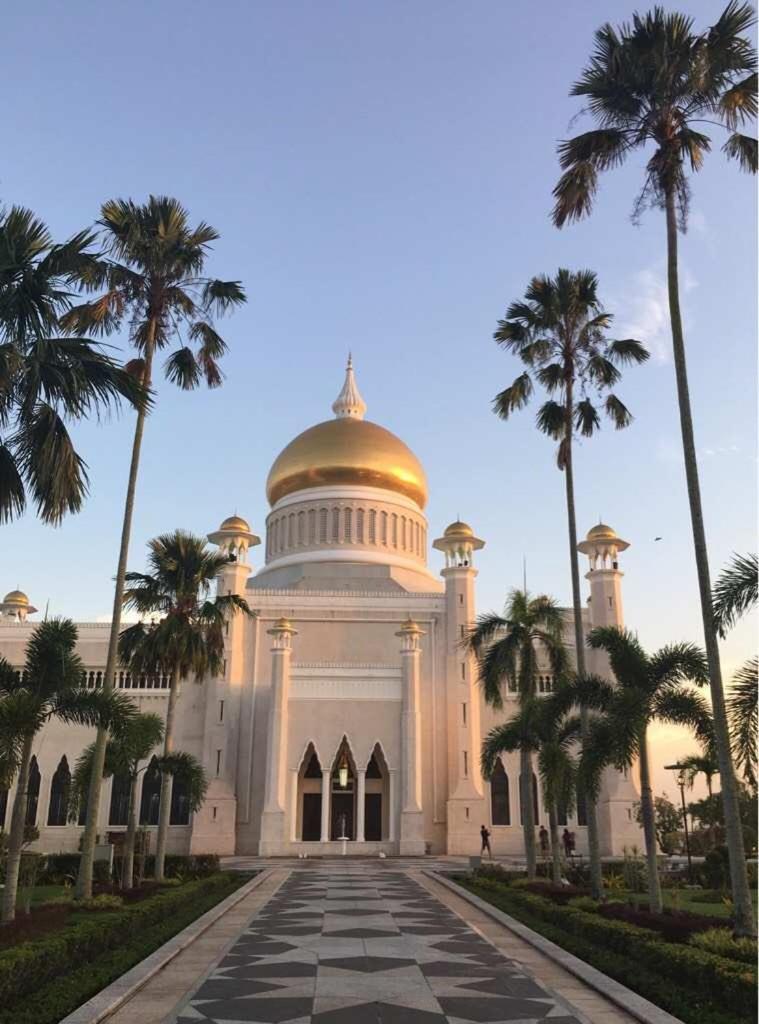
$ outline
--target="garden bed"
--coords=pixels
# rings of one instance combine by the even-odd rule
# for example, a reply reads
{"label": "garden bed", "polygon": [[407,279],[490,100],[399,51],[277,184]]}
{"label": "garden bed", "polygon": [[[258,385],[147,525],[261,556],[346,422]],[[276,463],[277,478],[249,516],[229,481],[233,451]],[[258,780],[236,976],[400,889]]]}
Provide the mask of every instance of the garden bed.
{"label": "garden bed", "polygon": [[[624,914],[624,910],[597,911],[587,898],[580,899],[580,906],[550,898],[550,894],[530,891],[522,885],[474,875],[455,877],[460,885],[650,1001],[690,1024],[745,1024],[756,1021],[756,966],[735,957],[708,952],[684,941],[686,937],[704,930],[700,927],[688,928],[686,913],[661,915],[663,922],[653,922],[649,914],[646,927],[610,916]],[[642,913],[631,907],[625,909],[634,914]]]}
{"label": "garden bed", "polygon": [[[252,876],[240,873],[225,872],[165,887],[150,886],[136,893],[133,901],[110,909],[82,910],[77,905],[57,904],[52,907],[57,928],[44,930],[30,940],[22,938],[0,952],[0,1024],[54,1024],[152,952],[194,920],[231,894]],[[42,921],[45,909],[43,904],[38,910]]]}

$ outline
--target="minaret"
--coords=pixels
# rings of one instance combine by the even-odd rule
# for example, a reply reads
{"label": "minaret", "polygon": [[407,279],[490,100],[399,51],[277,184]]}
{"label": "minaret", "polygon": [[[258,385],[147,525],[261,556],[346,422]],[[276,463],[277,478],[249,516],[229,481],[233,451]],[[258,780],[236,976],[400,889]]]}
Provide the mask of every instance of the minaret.
{"label": "minaret", "polygon": [[38,609],[31,605],[29,599],[26,594],[18,589],[16,589],[6,594],[2,602],[0,602],[0,618],[9,619],[19,623],[25,622],[28,615],[36,613]]}
{"label": "minaret", "polygon": [[[623,574],[619,567],[619,553],[629,549],[629,543],[618,536],[610,526],[600,522],[589,530],[585,540],[578,544],[578,550],[588,556],[590,565],[586,578],[590,583],[589,627],[624,627],[624,621],[621,584]],[[632,777],[632,770],[622,771],[609,767],[604,772],[597,808],[601,853],[606,856],[620,855],[626,846],[642,846],[643,842],[641,829],[634,820],[634,803],[640,798]],[[614,681],[606,652],[590,649],[587,653],[588,671]]]}
{"label": "minaret", "polygon": [[[202,759],[209,781],[207,796],[201,810],[192,817],[191,853],[217,852],[226,855],[234,854],[237,798],[237,759],[240,712],[245,673],[244,657],[247,616],[238,610],[228,618],[225,628],[225,652],[221,675],[204,683],[205,712]],[[260,540],[251,530],[245,519],[235,515],[224,520],[218,530],[208,535],[208,540],[219,547],[219,553],[227,559],[217,577],[217,596],[233,594],[244,596],[247,579],[251,572],[248,556],[249,549],[260,544]]]}
{"label": "minaret", "polygon": [[609,626],[622,626],[624,622],[621,587],[621,581],[623,574],[619,568],[618,554],[630,547],[629,543],[619,537],[613,529],[607,525],[600,522],[589,530],[585,541],[578,543],[578,550],[589,557],[590,569],[585,578],[589,581],[591,590],[590,607],[590,622],[592,627]]}
{"label": "minaret", "polygon": [[445,553],[446,567],[440,572],[445,581],[446,603],[446,692],[448,712],[448,765],[447,850],[448,854],[477,853],[479,849],[479,827],[485,822],[483,784],[480,768],[481,727],[480,722],[480,698],[475,657],[461,647],[476,616],[474,584],[477,573],[473,564],[474,552],[484,548],[484,542],[475,536],[471,527],[458,520],[447,527],[442,537],[435,540],[432,546]]}

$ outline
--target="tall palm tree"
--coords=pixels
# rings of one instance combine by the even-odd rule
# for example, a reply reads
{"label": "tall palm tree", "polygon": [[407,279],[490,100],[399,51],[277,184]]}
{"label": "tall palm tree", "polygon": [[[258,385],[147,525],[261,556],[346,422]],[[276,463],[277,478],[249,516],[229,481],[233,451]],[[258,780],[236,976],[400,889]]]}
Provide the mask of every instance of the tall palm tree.
{"label": "tall palm tree", "polygon": [[[230,594],[210,599],[210,587],[229,558],[210,551],[202,538],[178,530],[149,541],[148,574],[127,572],[124,604],[142,615],[160,615],[158,622],[148,624],[142,621],[123,630],[119,639],[119,654],[121,661],[134,675],[166,673],[171,676],[165,725],[163,757],[167,760],[174,752],[174,717],[181,682],[191,675],[198,681],[220,672],[223,664],[225,624],[236,612],[251,615],[247,602],[238,595]],[[170,810],[172,774],[168,762],[163,760],[156,856],[156,878],[163,878]]]}
{"label": "tall palm tree", "polygon": [[65,723],[110,728],[127,721],[136,712],[133,703],[122,692],[89,691],[83,687],[83,665],[75,651],[77,632],[74,623],[66,619],[53,619],[37,625],[27,643],[25,668],[18,672],[4,659],[0,659],[0,758],[7,778],[17,774],[17,786],[13,805],[7,855],[5,886],[2,899],[2,922],[6,923],[14,919],[27,808],[29,774],[34,738],[49,719],[56,718]]}
{"label": "tall palm tree", "polygon": [[46,225],[29,210],[18,206],[0,212],[0,522],[9,521],[23,513],[31,499],[42,521],[55,525],[68,513],[79,512],[89,487],[85,462],[75,448],[66,424],[93,415],[99,416],[119,407],[121,398],[145,408],[147,394],[139,381],[89,339],[63,330],[59,319],[71,306],[75,294],[69,289],[73,280],[97,264],[92,234],[82,231],[63,244],[55,244]]}
{"label": "tall palm tree", "polygon": [[684,783],[689,789],[693,788],[699,775],[703,774],[706,783],[709,799],[713,797],[713,777],[720,771],[715,754],[705,747],[702,753],[690,755],[679,759]]}
{"label": "tall palm tree", "polygon": [[759,600],[759,563],[756,552],[744,556],[734,555],[731,563],[719,574],[713,589],[713,600],[715,624],[721,636],[726,636],[728,630],[734,626],[738,619],[755,606]]}
{"label": "tall palm tree", "polygon": [[[495,396],[494,411],[505,420],[528,403],[534,391],[534,379],[543,386],[549,396],[537,412],[537,428],[558,442],[557,465],[564,472],[573,603],[577,671],[585,674],[584,634],[578,558],[574,484],[573,451],[575,433],[590,438],[602,423],[592,396],[603,397],[603,409],[617,430],[628,426],[633,418],[619,398],[611,390],[621,378],[620,365],[643,363],[649,356],[643,344],[633,339],[613,340],[608,335],[614,316],[604,311],[599,300],[597,276],[590,271],[574,272],[560,268],[555,278],[540,276],[532,279],[523,299],[510,305],[493,338],[522,361],[525,370],[509,387]],[[593,801],[587,802],[589,850],[593,896],[599,898],[603,888],[596,811]],[[583,729],[587,733],[587,721],[583,719]]]}
{"label": "tall palm tree", "polygon": [[732,685],[727,698],[727,710],[732,740],[732,749],[736,764],[742,771],[746,782],[755,792],[757,788],[757,740],[759,733],[759,659],[755,657],[746,662],[733,676]]}
{"label": "tall palm tree", "polygon": [[[539,651],[545,652],[556,679],[563,677],[567,663],[563,639],[562,613],[554,600],[546,595],[531,598],[527,591],[515,589],[510,593],[503,617],[493,613],[480,615],[464,640],[464,647],[476,656],[480,681],[485,701],[498,710],[503,707],[502,688],[504,684],[516,692],[520,707],[526,706],[535,697]],[[535,878],[537,861],[535,837],[535,819],[532,795],[533,764],[532,760],[533,746],[526,741],[520,748],[520,800],[528,877]]]}
{"label": "tall palm tree", "polygon": [[[109,335],[126,323],[137,355],[128,365],[146,388],[153,385],[155,355],[180,342],[163,365],[166,378],[184,390],[196,389],[204,381],[212,389],[223,383],[218,361],[228,348],[215,327],[215,319],[246,300],[239,281],[223,281],[205,276],[206,263],[218,232],[205,222],[190,226],[187,212],[176,199],[152,195],[144,205],[121,199],[108,201],[101,207],[100,238],[107,258],[79,275],[80,282],[89,291],[102,291],[96,299],[73,308],[63,320],[69,329]],[[112,621],[103,686],[112,687],[116,667],[130,535],[146,414],[145,408],[138,412],[132,448],[115,585]],[[107,736],[102,731],[97,737],[77,893],[78,897],[91,895],[94,850]]]}
{"label": "tall palm tree", "polygon": [[648,728],[656,722],[689,726],[703,744],[709,744],[713,737],[711,716],[708,704],[700,694],[684,684],[691,682],[702,685],[709,681],[705,654],[697,646],[686,643],[667,646],[650,655],[646,653],[633,633],[617,627],[601,627],[591,631],[587,639],[590,647],[606,651],[616,683],[612,684],[593,676],[578,679],[566,688],[570,698],[573,691],[578,702],[597,711],[590,719],[588,741],[583,747],[580,765],[580,784],[591,793],[597,793],[604,768],[611,764],[620,770],[638,761],[641,787],[641,811],[647,860],[649,902],[653,912],[662,912],[663,906],[658,872],[655,809],[648,749]]}
{"label": "tall palm tree", "polygon": [[690,192],[689,176],[701,169],[712,139],[700,129],[705,125],[720,127],[729,133],[722,149],[728,158],[737,160],[741,170],[757,172],[757,140],[740,130],[757,119],[757,52],[746,34],[756,21],[751,5],[731,0],[715,24],[704,32],[695,33],[690,17],[658,7],[618,29],[607,23],[595,33],[595,51],[571,93],[583,98],[596,127],[560,144],[559,155],[563,173],[554,190],[553,222],[560,227],[591,212],[600,173],[622,164],[628,155],[651,144],[654,150],[647,164],[644,183],[635,205],[636,216],[649,204],[665,211],[669,307],[685,467],[720,772],[737,931],[748,934],[755,931],[747,877],[736,781],[733,769],[714,615],[680,304],[678,264],[678,230],[686,229]]}
{"label": "tall palm tree", "polygon": [[555,883],[560,885],[562,878],[561,847],[559,835],[559,809],[570,812],[574,803],[577,767],[573,749],[580,734],[580,723],[578,717],[566,715],[565,707],[550,696],[536,696],[525,701],[515,715],[505,723],[494,728],[484,739],[481,753],[482,769],[485,776],[490,777],[501,753],[525,749],[537,754],[537,763],[545,805],[548,811],[552,856],[552,875]]}
{"label": "tall palm tree", "polygon": [[[119,730],[107,742],[103,778],[114,776],[129,778],[129,790],[127,822],[122,860],[121,887],[130,890],[133,886],[135,845],[137,830],[137,795],[140,775],[146,770],[152,751],[164,738],[164,725],[161,717],[153,713],[142,713]],[[158,758],[159,768],[185,784],[191,812],[197,811],[202,804],[208,785],[205,771],[199,761],[188,753],[177,751],[167,757]],[[77,820],[79,809],[86,805],[95,747],[94,743],[85,749],[77,760],[72,781],[72,796],[69,809],[69,820]]]}

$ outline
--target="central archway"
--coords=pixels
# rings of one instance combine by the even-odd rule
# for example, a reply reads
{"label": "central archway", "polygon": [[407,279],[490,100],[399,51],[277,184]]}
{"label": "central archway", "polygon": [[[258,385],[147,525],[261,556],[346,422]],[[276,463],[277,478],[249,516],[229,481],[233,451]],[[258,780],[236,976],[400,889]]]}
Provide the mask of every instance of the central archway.
{"label": "central archway", "polygon": [[313,743],[309,743],[303,756],[298,773],[298,796],[297,815],[295,835],[305,842],[316,842],[321,839],[322,819],[322,802],[327,794],[322,794],[323,774],[321,764]]}
{"label": "central archway", "polygon": [[331,768],[330,777],[330,839],[334,841],[342,839],[356,840],[356,766],[346,737],[344,736],[341,742]]}

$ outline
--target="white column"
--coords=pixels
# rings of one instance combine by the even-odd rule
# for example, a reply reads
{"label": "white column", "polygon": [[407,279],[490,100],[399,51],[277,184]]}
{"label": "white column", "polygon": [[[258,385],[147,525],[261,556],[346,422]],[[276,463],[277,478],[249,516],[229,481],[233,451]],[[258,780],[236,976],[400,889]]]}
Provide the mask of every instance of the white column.
{"label": "white column", "polygon": [[366,769],[357,769],[357,787],[356,826],[356,842],[365,842],[365,787]]}
{"label": "white column", "polygon": [[424,828],[422,809],[421,773],[420,670],[421,649],[420,638],[424,632],[409,617],[397,635],[401,637],[402,679],[403,699],[401,717],[401,812],[399,852],[403,855],[420,855],[425,853]]}
{"label": "white column", "polygon": [[290,808],[291,819],[290,836],[292,842],[297,840],[298,799],[298,769],[290,769],[291,783],[291,810]]}
{"label": "white column", "polygon": [[395,841],[396,835],[396,770],[392,769],[388,773],[388,841]]}
{"label": "white column", "polygon": [[330,805],[331,770],[322,770],[322,793],[321,816],[321,842],[325,842],[329,841]]}
{"label": "white column", "polygon": [[269,746],[267,754],[264,809],[262,817],[261,839],[259,843],[259,855],[265,856],[284,852],[283,848],[288,841],[285,829],[286,779],[291,647],[292,637],[296,632],[288,620],[281,618],[268,633],[273,637],[272,652],[272,674],[268,724]]}

